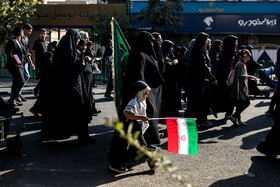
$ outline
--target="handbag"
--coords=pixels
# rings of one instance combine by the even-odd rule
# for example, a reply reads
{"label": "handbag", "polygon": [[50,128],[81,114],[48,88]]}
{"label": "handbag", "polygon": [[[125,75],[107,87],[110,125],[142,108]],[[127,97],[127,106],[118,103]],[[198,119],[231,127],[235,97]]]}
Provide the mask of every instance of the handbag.
{"label": "handbag", "polygon": [[232,86],[234,82],[235,74],[235,68],[232,70],[231,70],[227,78],[226,85],[228,86]]}
{"label": "handbag", "polygon": [[234,69],[231,70],[227,78],[226,85],[228,86],[232,86],[234,82],[235,76],[235,68],[237,65],[238,64],[243,62],[241,62],[240,61],[235,65]]}

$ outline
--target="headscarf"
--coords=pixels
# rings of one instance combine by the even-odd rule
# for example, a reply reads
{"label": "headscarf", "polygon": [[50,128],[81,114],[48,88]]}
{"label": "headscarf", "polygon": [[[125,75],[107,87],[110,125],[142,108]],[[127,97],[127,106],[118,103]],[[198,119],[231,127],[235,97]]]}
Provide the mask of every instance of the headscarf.
{"label": "headscarf", "polygon": [[85,39],[81,38],[79,42],[77,47],[78,49],[79,50],[80,50],[81,46],[86,45],[87,45],[87,43]]}
{"label": "headscarf", "polygon": [[188,46],[190,50],[192,48],[195,41],[195,39],[193,39],[189,42],[189,46]]}
{"label": "headscarf", "polygon": [[174,55],[172,50],[171,49],[172,46],[174,46],[174,43],[172,41],[168,40],[164,40],[162,44],[163,53],[164,57],[167,57],[171,59],[171,60],[175,59],[175,55]]}
{"label": "headscarf", "polygon": [[229,60],[230,62],[231,61],[235,51],[235,44],[237,39],[238,39],[237,37],[233,35],[230,35],[224,38],[224,39],[221,55],[220,57],[221,63],[224,63],[224,61],[228,61],[226,62],[227,64]]}
{"label": "headscarf", "polygon": [[152,42],[156,40],[151,33],[150,33],[146,31],[142,31],[136,38],[133,43],[130,53],[133,54],[137,54],[141,52],[142,52],[153,57],[155,61],[156,60],[157,61],[156,55],[155,54],[154,49],[152,45]]}
{"label": "headscarf", "polygon": [[[142,100],[143,96],[144,93],[151,90],[151,89],[145,82],[141,81],[136,81],[138,82],[132,83],[131,88],[132,88],[132,92],[136,93],[134,98],[130,100],[126,107],[125,106],[124,113],[129,112],[135,114],[143,115],[146,116],[146,112],[147,108],[146,100]],[[147,129],[149,125],[148,122],[143,122],[142,131],[144,133],[146,129]]]}
{"label": "headscarf", "polygon": [[219,47],[223,42],[220,40],[218,39],[214,41],[211,47],[211,48],[210,52],[215,50],[216,51],[221,52],[220,48]]}
{"label": "headscarf", "polygon": [[164,58],[163,54],[162,47],[159,47],[158,43],[157,45],[157,39],[160,35],[161,34],[157,32],[153,32],[152,34],[155,39],[153,42],[154,44],[154,51],[156,55],[158,62],[158,66],[161,74],[164,74],[165,72],[165,65]]}
{"label": "headscarf", "polygon": [[205,43],[209,35],[206,33],[202,32],[198,34],[195,40],[192,48],[191,49],[191,56],[196,55],[203,53],[205,53],[206,49],[205,47]]}
{"label": "headscarf", "polygon": [[[58,45],[55,52],[53,61],[54,65],[56,65],[60,64],[63,66],[67,65],[68,64],[64,64],[66,62],[67,63],[73,64],[77,58],[76,47],[78,38],[79,39],[80,39],[80,35],[78,31],[74,29],[70,29],[65,33],[67,34],[63,36]],[[65,62],[63,64],[61,64],[61,62]]]}

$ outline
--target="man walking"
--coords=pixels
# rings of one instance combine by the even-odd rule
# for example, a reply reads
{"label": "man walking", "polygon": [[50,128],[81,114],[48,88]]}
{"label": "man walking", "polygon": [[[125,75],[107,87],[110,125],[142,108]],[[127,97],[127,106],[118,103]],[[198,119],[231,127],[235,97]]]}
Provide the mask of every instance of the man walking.
{"label": "man walking", "polygon": [[[23,26],[23,35],[20,41],[23,46],[23,50],[25,55],[24,54],[23,63],[23,70],[25,82],[24,85],[26,84],[30,77],[29,70],[28,71],[29,63],[31,67],[34,71],[35,67],[31,59],[31,51],[29,47],[29,38],[27,38],[31,35],[32,31],[32,26],[28,23]],[[22,95],[22,90],[21,90],[17,99],[17,101],[21,102],[22,101],[26,101],[26,100]]]}
{"label": "man walking", "polygon": [[[32,52],[32,61],[35,62],[36,72],[37,79],[40,79],[40,71],[42,63],[43,63],[44,53],[47,52],[46,39],[47,33],[46,29],[42,28],[40,31],[40,38],[35,41],[33,45]],[[39,84],[38,83],[34,89],[34,95],[36,96],[38,92],[39,88]]]}
{"label": "man walking", "polygon": [[19,101],[15,101],[16,99],[19,95],[19,93],[23,86],[25,81],[24,79],[23,70],[24,49],[24,48],[20,41],[23,34],[22,30],[19,26],[14,29],[14,38],[10,39],[7,43],[5,47],[5,52],[7,56],[7,62],[6,67],[12,76],[13,77],[13,81],[11,89],[11,96],[9,100],[8,99],[8,103],[13,105],[15,106],[19,106],[23,104]]}

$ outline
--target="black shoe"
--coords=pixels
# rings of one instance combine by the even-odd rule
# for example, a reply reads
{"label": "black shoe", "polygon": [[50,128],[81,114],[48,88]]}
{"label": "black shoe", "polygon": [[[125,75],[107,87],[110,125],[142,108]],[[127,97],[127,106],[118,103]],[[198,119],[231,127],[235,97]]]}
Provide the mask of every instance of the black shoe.
{"label": "black shoe", "polygon": [[109,99],[113,99],[114,98],[110,95],[105,95],[103,96]]}
{"label": "black shoe", "polygon": [[21,102],[15,101],[17,106],[22,106],[24,104]]}
{"label": "black shoe", "polygon": [[21,98],[19,97],[18,97],[14,100],[17,102],[22,102]]}
{"label": "black shoe", "polygon": [[11,99],[9,99],[6,103],[7,105],[12,106],[18,106],[16,101]]}
{"label": "black shoe", "polygon": [[129,169],[124,166],[115,167],[109,166],[109,169],[112,171],[119,173],[124,173],[128,171],[128,170]]}
{"label": "black shoe", "polygon": [[102,110],[97,110],[92,113],[94,114],[98,114],[102,112]]}
{"label": "black shoe", "polygon": [[269,98],[270,94],[269,92],[264,92],[264,94],[265,98]]}
{"label": "black shoe", "polygon": [[19,97],[23,103],[24,102],[28,100],[23,97],[24,96],[19,96]]}
{"label": "black shoe", "polygon": [[214,108],[210,107],[210,111],[216,119],[217,117],[218,119],[217,113],[218,113],[216,109],[213,107]]}

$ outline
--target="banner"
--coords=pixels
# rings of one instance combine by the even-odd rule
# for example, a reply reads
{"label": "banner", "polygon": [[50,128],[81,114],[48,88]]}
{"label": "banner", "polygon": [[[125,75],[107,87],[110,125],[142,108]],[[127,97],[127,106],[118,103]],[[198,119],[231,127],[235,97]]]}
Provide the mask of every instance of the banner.
{"label": "banner", "polygon": [[114,86],[115,100],[115,104],[117,111],[118,117],[122,111],[121,112],[122,97],[122,93],[123,81],[126,67],[127,61],[129,55],[130,47],[119,26],[114,18],[113,17],[111,22],[112,36],[112,40],[113,46],[112,44],[113,50],[113,76]]}

